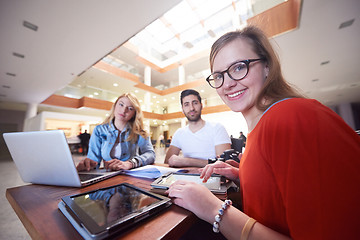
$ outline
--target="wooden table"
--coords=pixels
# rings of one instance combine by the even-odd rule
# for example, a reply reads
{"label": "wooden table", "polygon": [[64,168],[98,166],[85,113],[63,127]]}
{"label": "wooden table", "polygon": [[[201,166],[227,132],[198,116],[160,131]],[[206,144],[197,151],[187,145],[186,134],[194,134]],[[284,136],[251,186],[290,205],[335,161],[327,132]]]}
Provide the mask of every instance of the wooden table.
{"label": "wooden table", "polygon": [[[27,230],[30,235],[33,239],[82,239],[81,235],[79,234],[63,214],[58,209],[58,204],[63,196],[77,194],[126,182],[146,190],[150,190],[150,183],[154,180],[121,175],[119,175],[103,181],[83,188],[76,188],[41,185],[32,184],[6,189],[6,196],[9,202]],[[193,213],[175,205],[172,205],[158,215],[141,222],[135,227],[128,230],[115,238],[116,239],[166,239],[177,239],[199,220]]]}

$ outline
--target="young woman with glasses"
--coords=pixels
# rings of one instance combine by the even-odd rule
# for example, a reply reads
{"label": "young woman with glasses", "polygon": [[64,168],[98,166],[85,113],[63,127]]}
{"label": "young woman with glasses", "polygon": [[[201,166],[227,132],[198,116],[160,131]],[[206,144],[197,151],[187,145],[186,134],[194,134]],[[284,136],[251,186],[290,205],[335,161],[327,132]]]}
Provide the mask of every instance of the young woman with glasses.
{"label": "young woman with glasses", "polygon": [[174,203],[193,212],[200,218],[213,225],[213,231],[222,233],[228,239],[322,239],[360,239],[359,217],[360,213],[360,138],[337,114],[317,101],[305,98],[284,80],[278,58],[265,34],[255,27],[248,27],[243,30],[228,33],[222,36],[213,44],[210,55],[210,65],[212,74],[206,79],[232,111],[241,112],[247,121],[249,132],[245,151],[241,158],[240,165],[236,165],[233,161],[224,162],[218,161],[202,169],[201,176],[205,182],[212,173],[220,174],[231,180],[237,180],[240,184],[240,192],[243,202],[243,212],[231,206],[230,200],[224,203],[211,193],[208,189],[201,185],[184,181],[177,181],[168,190],[168,195],[174,199]]}

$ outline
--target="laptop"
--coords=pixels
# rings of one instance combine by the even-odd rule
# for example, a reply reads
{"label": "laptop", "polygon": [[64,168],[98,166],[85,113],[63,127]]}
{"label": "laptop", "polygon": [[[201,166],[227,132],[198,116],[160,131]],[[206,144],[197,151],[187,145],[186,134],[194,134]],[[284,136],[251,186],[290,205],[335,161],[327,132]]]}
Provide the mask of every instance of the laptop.
{"label": "laptop", "polygon": [[19,132],[8,133],[4,133],[3,136],[15,164],[23,181],[29,183],[50,185],[76,187],[83,187],[103,180],[114,176],[120,173],[120,171],[107,171],[104,169],[95,169],[88,172],[80,172],[78,173],[67,142],[64,132],[61,130],[51,130],[47,131]]}

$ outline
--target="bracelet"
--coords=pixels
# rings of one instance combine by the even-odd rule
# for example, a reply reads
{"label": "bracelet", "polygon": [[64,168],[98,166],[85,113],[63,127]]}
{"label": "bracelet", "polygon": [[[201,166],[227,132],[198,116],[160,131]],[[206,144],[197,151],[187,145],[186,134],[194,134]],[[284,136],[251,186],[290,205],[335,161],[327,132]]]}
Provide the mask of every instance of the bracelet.
{"label": "bracelet", "polygon": [[215,217],[215,222],[213,224],[213,230],[215,233],[219,233],[220,230],[219,229],[220,225],[219,224],[222,219],[222,217],[225,211],[228,207],[232,205],[232,201],[230,200],[225,200],[225,201],[222,205],[218,212],[218,213]]}
{"label": "bracelet", "polygon": [[242,231],[240,239],[243,240],[247,240],[250,232],[252,228],[257,221],[254,219],[250,217],[247,221],[242,230]]}

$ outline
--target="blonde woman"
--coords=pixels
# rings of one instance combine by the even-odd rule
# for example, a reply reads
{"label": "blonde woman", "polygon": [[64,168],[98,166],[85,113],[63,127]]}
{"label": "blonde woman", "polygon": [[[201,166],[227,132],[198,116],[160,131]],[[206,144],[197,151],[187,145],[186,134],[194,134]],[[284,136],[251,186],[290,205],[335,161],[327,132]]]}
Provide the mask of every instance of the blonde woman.
{"label": "blonde woman", "polygon": [[89,151],[86,159],[82,160],[77,167],[77,171],[88,171],[100,165],[101,161],[104,160],[104,167],[108,170],[114,171],[123,169],[126,170],[154,163],[155,157],[155,153],[148,134],[144,129],[143,122],[143,116],[138,99],[131,93],[125,93],[120,96],[113,105],[109,115],[101,125],[96,126],[91,136],[89,146]]}

